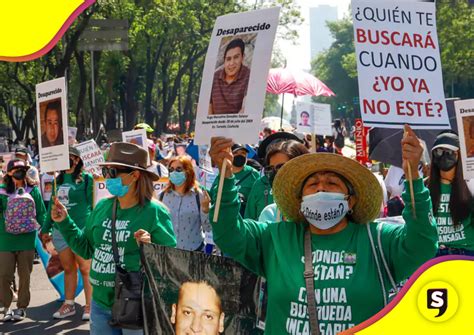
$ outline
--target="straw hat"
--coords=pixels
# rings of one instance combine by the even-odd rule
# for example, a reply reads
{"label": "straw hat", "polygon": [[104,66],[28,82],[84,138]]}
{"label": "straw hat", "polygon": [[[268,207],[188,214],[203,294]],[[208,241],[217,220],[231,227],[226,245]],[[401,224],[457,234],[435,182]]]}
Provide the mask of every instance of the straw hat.
{"label": "straw hat", "polygon": [[114,142],[111,146],[106,160],[104,163],[100,163],[96,165],[103,166],[119,166],[141,171],[148,174],[152,179],[154,181],[158,180],[160,177],[156,174],[147,170],[148,158],[148,152],[143,148],[137,145],[131,143],[121,142]]}
{"label": "straw hat", "polygon": [[317,172],[326,171],[330,171],[338,174],[344,177],[353,186],[357,200],[353,210],[352,217],[354,222],[364,224],[373,221],[378,216],[383,198],[382,190],[376,177],[366,168],[356,161],[342,156],[330,153],[317,153],[315,154],[306,154],[295,158],[286,163],[278,172],[273,183],[273,194],[277,205],[285,216],[292,221],[298,222],[305,221],[304,216],[300,213],[300,209],[302,198],[301,194],[304,182],[308,177]]}

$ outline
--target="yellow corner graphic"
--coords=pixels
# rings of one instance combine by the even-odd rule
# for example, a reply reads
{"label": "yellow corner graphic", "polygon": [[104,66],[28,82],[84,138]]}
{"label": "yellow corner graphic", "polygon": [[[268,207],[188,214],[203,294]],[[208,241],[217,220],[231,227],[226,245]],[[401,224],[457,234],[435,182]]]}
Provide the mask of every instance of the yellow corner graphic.
{"label": "yellow corner graphic", "polygon": [[96,0],[45,0],[41,1],[35,0],[11,1],[6,0],[0,2],[0,60],[7,61],[26,61],[38,58],[50,51],[56,44],[79,14],[92,5]]}
{"label": "yellow corner graphic", "polygon": [[344,335],[354,334],[359,335],[416,335],[474,335],[474,287],[473,283],[474,273],[474,258],[463,256],[444,256],[430,261],[424,265],[415,273],[396,298],[374,317],[357,326],[342,333]]}

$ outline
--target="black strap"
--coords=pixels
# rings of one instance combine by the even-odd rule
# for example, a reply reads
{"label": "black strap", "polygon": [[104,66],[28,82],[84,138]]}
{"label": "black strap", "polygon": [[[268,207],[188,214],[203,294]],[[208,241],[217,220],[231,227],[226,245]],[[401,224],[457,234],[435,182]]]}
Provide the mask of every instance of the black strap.
{"label": "black strap", "polygon": [[112,211],[111,233],[112,235],[112,246],[114,262],[116,266],[116,267],[120,267],[120,262],[118,248],[116,238],[116,223],[117,203],[118,202],[117,198],[114,198],[114,201]]}
{"label": "black strap", "polygon": [[304,239],[304,250],[305,268],[304,275],[306,287],[307,295],[307,303],[309,318],[311,333],[313,335],[320,335],[317,313],[317,309],[315,296],[314,279],[314,270],[312,264],[311,236],[309,229],[306,229]]}

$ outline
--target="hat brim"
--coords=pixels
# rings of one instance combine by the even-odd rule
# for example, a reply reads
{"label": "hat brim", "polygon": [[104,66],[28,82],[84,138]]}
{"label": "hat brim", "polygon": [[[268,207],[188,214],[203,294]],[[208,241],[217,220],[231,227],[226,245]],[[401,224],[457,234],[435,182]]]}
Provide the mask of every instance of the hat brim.
{"label": "hat brim", "polygon": [[376,177],[366,168],[356,161],[336,154],[328,153],[317,153],[313,154],[305,154],[295,158],[286,163],[278,172],[273,183],[273,192],[276,204],[283,214],[292,221],[300,222],[305,220],[300,211],[302,196],[302,190],[304,181],[310,176],[317,172],[328,171],[336,173],[344,177],[353,187],[355,192],[356,202],[353,209],[352,218],[354,222],[363,224],[371,222],[378,217],[380,210],[383,198],[382,190]]}
{"label": "hat brim", "polygon": [[160,179],[159,175],[150,171],[147,170],[141,167],[137,166],[130,165],[122,163],[114,162],[106,162],[102,163],[99,163],[96,165],[101,166],[116,166],[125,167],[134,170],[136,170],[147,173],[150,177],[151,177],[152,181],[156,181]]}
{"label": "hat brim", "polygon": [[258,149],[258,157],[262,159],[265,159],[267,151],[267,147],[273,142],[278,140],[282,141],[287,140],[293,140],[297,141],[301,143],[304,143],[302,139],[299,138],[299,137],[292,133],[284,132],[276,132],[263,140]]}
{"label": "hat brim", "polygon": [[458,151],[459,149],[460,148],[453,145],[447,144],[440,144],[436,146],[435,146],[430,150],[433,151],[438,148],[444,148],[449,149],[454,151]]}

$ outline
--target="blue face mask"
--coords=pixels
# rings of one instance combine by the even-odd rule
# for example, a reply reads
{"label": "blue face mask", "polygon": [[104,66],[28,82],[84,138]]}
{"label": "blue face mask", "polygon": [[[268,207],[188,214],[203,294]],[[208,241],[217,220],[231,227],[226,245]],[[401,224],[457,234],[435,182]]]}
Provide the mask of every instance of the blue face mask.
{"label": "blue face mask", "polygon": [[106,188],[109,192],[110,194],[114,196],[121,197],[125,196],[128,192],[129,191],[129,187],[133,182],[128,185],[123,185],[122,183],[122,179],[119,177],[115,178],[107,178],[106,181]]}
{"label": "blue face mask", "polygon": [[176,186],[181,186],[186,180],[186,174],[184,171],[180,172],[176,171],[174,171],[170,173],[169,178],[170,182]]}

